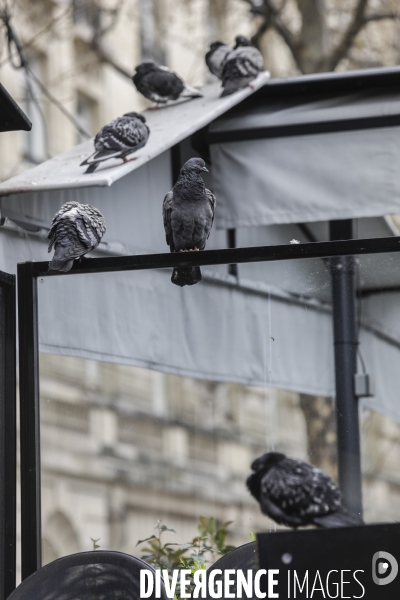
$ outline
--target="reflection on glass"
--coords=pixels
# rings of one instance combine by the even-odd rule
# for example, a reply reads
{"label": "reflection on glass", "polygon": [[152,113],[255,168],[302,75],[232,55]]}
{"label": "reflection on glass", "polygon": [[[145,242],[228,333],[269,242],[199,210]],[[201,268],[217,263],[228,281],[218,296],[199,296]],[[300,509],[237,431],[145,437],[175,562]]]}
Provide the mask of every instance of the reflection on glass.
{"label": "reflection on glass", "polygon": [[[39,287],[40,301],[51,312],[51,302],[56,298],[59,317],[68,322],[92,314],[95,325],[102,333],[108,319],[123,338],[124,330],[149,324],[147,337],[141,334],[138,352],[147,357],[147,368],[41,353],[42,499],[44,562],[97,545],[142,556],[144,550],[136,542],[154,534],[158,520],[177,532],[165,532],[164,541],[184,543],[196,536],[199,516],[232,522],[226,542],[236,545],[250,541],[250,532],[275,529],[244,487],[252,460],[263,452],[274,449],[318,465],[337,481],[335,417],[333,395],[334,378],[330,270],[329,260],[317,260],[241,265],[239,285],[219,269],[205,268],[204,283],[183,293],[170,283],[170,272],[157,272],[156,285],[147,273],[126,273],[106,279],[108,287],[118,286],[118,297],[124,299],[116,312],[107,312],[107,289],[96,307],[85,307],[85,288],[92,276],[48,279]],[[362,401],[360,412],[362,447],[364,514],[367,522],[398,520],[400,428],[391,409],[397,387],[395,370],[383,381],[386,368],[395,361],[400,348],[400,279],[398,255],[376,255],[357,258],[357,296],[360,348],[358,369],[376,377],[376,397]],[[178,376],[180,360],[202,369],[198,377]],[[137,314],[134,303],[139,295],[147,312]],[[42,311],[40,327],[45,327],[47,315]],[[165,338],[171,319],[175,329]],[[212,367],[219,377],[205,376]],[[74,294],[74,303],[68,302],[68,293]]]}

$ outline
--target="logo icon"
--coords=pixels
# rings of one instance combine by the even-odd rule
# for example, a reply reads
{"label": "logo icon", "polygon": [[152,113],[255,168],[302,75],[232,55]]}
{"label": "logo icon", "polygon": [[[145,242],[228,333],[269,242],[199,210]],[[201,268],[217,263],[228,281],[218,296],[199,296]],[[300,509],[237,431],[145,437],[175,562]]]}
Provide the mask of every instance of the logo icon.
{"label": "logo icon", "polygon": [[386,585],[392,582],[396,577],[398,573],[398,562],[392,554],[384,551],[379,551],[374,554],[372,561],[372,577],[375,584],[380,585]]}

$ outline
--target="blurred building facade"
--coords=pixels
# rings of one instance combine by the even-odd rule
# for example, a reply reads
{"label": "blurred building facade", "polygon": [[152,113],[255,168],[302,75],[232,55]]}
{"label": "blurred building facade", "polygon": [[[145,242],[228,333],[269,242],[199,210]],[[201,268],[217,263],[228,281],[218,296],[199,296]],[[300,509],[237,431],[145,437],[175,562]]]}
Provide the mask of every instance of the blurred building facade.
{"label": "blurred building facade", "polygon": [[[100,539],[99,546],[140,554],[136,541],[151,535],[158,518],[178,532],[170,541],[186,542],[195,535],[198,515],[233,521],[230,543],[246,543],[251,531],[273,527],[243,486],[252,458],[271,448],[313,462],[309,452],[307,424],[298,393],[192,381],[136,368],[41,354],[42,483],[43,487],[43,542],[44,562],[78,551],[92,549],[91,538]],[[193,85],[203,84],[208,77],[203,58],[206,46],[217,37],[231,43],[236,33],[249,33],[254,25],[243,0],[106,0],[101,4],[87,0],[21,0],[15,4],[12,20],[23,44],[30,69],[91,136],[104,124],[125,112],[144,109],[146,103],[123,72],[132,73],[134,65],[150,57],[167,64]],[[31,97],[23,70],[10,66],[5,39],[1,38],[0,70],[3,83],[24,108],[35,125],[31,134],[3,134],[0,140],[0,179],[5,179],[71,147],[83,140],[81,133],[43,93],[34,80],[30,82],[35,100]],[[364,490],[367,521],[390,521],[396,518],[400,497],[400,427],[379,414],[362,413]],[[268,66],[274,74],[286,75],[296,72],[293,61],[278,36],[271,31],[264,43]],[[394,58],[387,49],[387,63]],[[334,446],[334,431],[329,442]]]}

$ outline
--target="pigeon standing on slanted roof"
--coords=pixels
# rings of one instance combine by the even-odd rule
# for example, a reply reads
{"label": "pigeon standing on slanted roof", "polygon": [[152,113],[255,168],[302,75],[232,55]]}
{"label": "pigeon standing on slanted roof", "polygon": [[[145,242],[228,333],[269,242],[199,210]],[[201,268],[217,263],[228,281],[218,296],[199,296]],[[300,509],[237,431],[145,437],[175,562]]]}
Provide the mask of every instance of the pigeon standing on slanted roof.
{"label": "pigeon standing on slanted roof", "polygon": [[75,259],[79,259],[92,250],[97,247],[106,230],[105,220],[101,212],[97,209],[88,204],[84,205],[73,201],[64,204],[54,217],[48,235],[49,241],[48,252],[51,252],[53,245],[55,252],[49,266],[49,270],[64,272],[68,272],[71,268]]}
{"label": "pigeon standing on slanted roof", "polygon": [[261,52],[251,44],[249,40],[243,36],[237,36],[235,40],[236,43],[233,49],[226,57],[223,64],[222,75],[223,90],[221,97],[229,95],[251,84],[251,81],[256,78],[263,68],[263,58]]}
{"label": "pigeon standing on slanted roof", "polygon": [[343,507],[340,490],[328,475],[319,469],[305,462],[288,458],[283,454],[271,452],[265,454],[254,461],[251,466],[254,472],[248,478],[246,483],[249,490],[259,503],[263,513],[278,523],[294,528],[305,526],[312,524],[322,528],[329,528],[364,525],[360,517],[349,512]]}
{"label": "pigeon standing on slanted roof", "polygon": [[210,44],[210,48],[205,57],[205,61],[211,73],[218,77],[220,79],[222,79],[223,66],[226,58],[231,51],[233,51],[231,47],[219,41],[217,41]]}
{"label": "pigeon standing on slanted roof", "polygon": [[[210,234],[213,222],[216,202],[215,197],[205,186],[201,173],[208,171],[202,158],[192,158],[183,165],[178,179],[172,189],[164,198],[162,211],[166,240],[171,252],[182,252],[203,250]],[[197,284],[201,279],[201,271],[199,266],[193,267],[182,267],[174,269],[171,280],[175,284],[181,286]]]}
{"label": "pigeon standing on slanted roof", "polygon": [[146,119],[143,114],[135,112],[130,112],[112,121],[106,125],[99,131],[94,140],[95,152],[89,157],[82,162],[80,166],[89,165],[85,173],[90,173],[94,172],[100,163],[112,158],[122,158],[125,163],[136,158],[126,159],[127,156],[143,147],[147,143],[150,132],[149,128],[146,124]]}
{"label": "pigeon standing on slanted roof", "polygon": [[137,90],[146,98],[158,104],[165,104],[169,101],[174,101],[180,99],[188,99],[202,97],[203,95],[196,89],[185,84],[181,78],[166,67],[157,65],[153,62],[143,62],[135,68],[136,73],[132,77],[133,82]]}

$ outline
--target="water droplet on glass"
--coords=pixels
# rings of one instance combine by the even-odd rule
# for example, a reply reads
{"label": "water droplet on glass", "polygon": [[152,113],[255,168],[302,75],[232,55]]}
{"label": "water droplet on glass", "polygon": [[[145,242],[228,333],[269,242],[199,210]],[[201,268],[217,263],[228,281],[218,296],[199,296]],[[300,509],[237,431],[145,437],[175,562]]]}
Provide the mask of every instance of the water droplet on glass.
{"label": "water droplet on glass", "polygon": [[41,285],[42,284],[44,283],[44,279],[42,277],[40,280]]}
{"label": "water droplet on glass", "polygon": [[291,563],[293,559],[292,555],[289,553],[284,553],[281,558],[282,562],[287,565]]}

